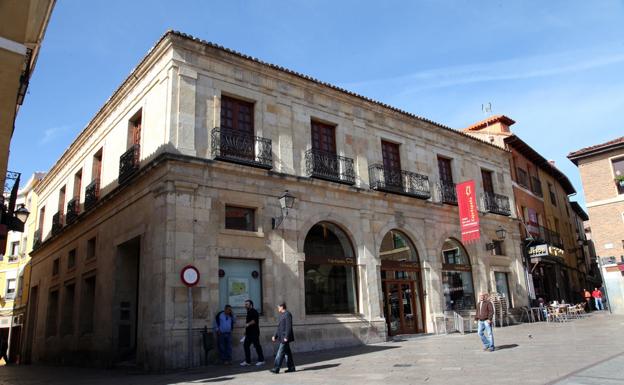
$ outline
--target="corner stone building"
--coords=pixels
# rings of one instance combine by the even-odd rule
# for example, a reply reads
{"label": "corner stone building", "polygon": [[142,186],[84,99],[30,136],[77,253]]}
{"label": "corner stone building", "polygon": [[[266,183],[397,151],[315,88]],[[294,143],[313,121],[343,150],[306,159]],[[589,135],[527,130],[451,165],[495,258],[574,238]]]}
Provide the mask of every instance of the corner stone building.
{"label": "corner stone building", "polygon": [[[102,365],[131,360],[151,371],[202,364],[201,331],[227,302],[242,316],[244,299],[252,298],[261,313],[261,335],[268,353],[276,321],[275,303],[286,300],[293,315],[296,338],[295,349],[301,351],[384,341],[389,335],[439,332],[444,313],[471,313],[479,290],[493,292],[503,285],[515,307],[526,304],[527,296],[520,254],[520,238],[513,208],[508,152],[438,124],[287,70],[176,32],[167,32],[90,122],[37,188],[40,197],[27,326],[25,359],[33,361],[56,361]],[[454,183],[474,179],[478,191],[482,239],[462,246]],[[187,362],[187,289],[179,279],[182,268],[193,264],[200,272],[200,283],[192,289],[192,362]],[[287,190],[295,198],[294,207],[282,211],[278,198]],[[234,357],[243,355],[238,343],[244,324],[239,320],[234,337]],[[504,243],[497,239],[496,230],[508,231]],[[485,200],[483,183],[496,193]],[[496,239],[496,252],[485,248]]]}

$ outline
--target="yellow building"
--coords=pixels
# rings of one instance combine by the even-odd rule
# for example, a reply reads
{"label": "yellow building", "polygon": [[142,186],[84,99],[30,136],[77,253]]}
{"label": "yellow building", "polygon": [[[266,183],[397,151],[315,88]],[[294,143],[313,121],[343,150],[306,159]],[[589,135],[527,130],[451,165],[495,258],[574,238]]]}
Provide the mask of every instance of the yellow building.
{"label": "yellow building", "polygon": [[18,194],[17,204],[25,204],[28,210],[32,213],[27,220],[23,233],[11,231],[8,233],[6,249],[0,257],[0,331],[2,338],[8,341],[8,354],[11,362],[19,361],[19,354],[21,346],[22,327],[25,316],[26,306],[28,302],[28,290],[30,278],[30,261],[29,252],[32,248],[33,238],[37,215],[34,211],[37,206],[37,197],[33,190],[45,174],[36,172]]}

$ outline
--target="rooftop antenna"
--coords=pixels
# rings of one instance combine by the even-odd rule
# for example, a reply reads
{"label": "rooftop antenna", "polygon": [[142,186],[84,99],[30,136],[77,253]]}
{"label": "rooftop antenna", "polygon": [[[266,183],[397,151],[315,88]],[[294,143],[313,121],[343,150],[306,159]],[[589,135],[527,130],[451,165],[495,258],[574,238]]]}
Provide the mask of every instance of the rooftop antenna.
{"label": "rooftop antenna", "polygon": [[[487,102],[482,104],[482,111],[486,116],[486,133],[488,130],[489,122],[488,117],[491,116],[492,111],[492,107],[491,102]],[[490,143],[493,143],[495,139],[493,135],[490,135],[489,138]]]}

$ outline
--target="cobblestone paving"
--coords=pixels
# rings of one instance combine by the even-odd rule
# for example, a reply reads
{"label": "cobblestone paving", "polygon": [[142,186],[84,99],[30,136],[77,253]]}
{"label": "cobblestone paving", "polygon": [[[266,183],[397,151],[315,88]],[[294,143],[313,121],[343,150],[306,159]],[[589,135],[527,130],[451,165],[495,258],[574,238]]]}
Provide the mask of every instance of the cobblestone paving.
{"label": "cobblestone paving", "polygon": [[47,384],[111,384],[120,385],[133,384],[170,385],[185,384],[294,384],[298,385],[317,384],[473,384],[486,383],[490,385],[505,384],[610,385],[624,383],[624,317],[602,313],[593,313],[590,317],[563,323],[544,323],[526,324],[495,329],[495,339],[498,350],[494,352],[483,352],[476,334],[417,337],[395,342],[322,352],[295,354],[298,372],[275,375],[269,372],[270,365],[262,369],[233,366],[209,366],[190,371],[156,375],[133,372],[122,369],[108,370],[54,367],[41,365],[0,367],[0,384]]}

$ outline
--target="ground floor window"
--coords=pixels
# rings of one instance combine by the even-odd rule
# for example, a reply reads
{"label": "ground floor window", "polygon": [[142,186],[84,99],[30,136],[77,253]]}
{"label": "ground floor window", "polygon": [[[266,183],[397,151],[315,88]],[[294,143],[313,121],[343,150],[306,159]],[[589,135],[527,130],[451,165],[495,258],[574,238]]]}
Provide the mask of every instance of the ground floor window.
{"label": "ground floor window", "polygon": [[475,296],[472,279],[471,272],[461,271],[442,271],[443,290],[445,298],[445,307],[447,311],[452,311],[470,309],[475,309]]}
{"label": "ground floor window", "polygon": [[247,259],[219,258],[219,299],[220,301],[219,310],[223,310],[224,306],[227,304],[231,305],[235,314],[246,314],[244,303],[247,299],[251,299],[254,304],[254,308],[260,313],[262,313],[262,285],[261,262],[260,260]]}
{"label": "ground floor window", "polygon": [[354,266],[305,263],[305,287],[306,309],[306,314],[356,313],[356,303],[355,270]]}
{"label": "ground floor window", "polygon": [[502,272],[495,272],[494,275],[495,275],[496,289],[497,293],[502,294],[506,298],[508,303],[510,307],[513,307],[511,297],[509,291],[508,273]]}

